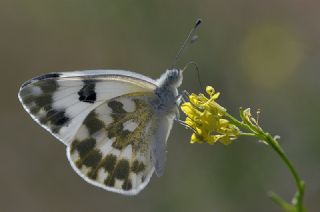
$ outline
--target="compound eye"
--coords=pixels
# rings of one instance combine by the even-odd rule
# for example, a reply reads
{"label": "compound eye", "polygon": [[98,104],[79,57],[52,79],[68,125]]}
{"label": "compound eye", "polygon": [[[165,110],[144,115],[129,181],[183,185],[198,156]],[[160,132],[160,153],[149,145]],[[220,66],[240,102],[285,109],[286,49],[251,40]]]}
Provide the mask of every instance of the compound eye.
{"label": "compound eye", "polygon": [[169,80],[173,80],[174,78],[174,73],[170,72],[172,73],[169,73],[168,78]]}

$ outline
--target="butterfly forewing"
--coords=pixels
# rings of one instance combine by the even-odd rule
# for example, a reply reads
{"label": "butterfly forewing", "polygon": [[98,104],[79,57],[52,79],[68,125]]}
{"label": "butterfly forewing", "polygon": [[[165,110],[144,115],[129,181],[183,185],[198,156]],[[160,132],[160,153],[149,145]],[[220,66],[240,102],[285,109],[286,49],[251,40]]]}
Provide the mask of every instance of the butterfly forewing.
{"label": "butterfly forewing", "polygon": [[68,146],[83,121],[90,112],[99,105],[106,100],[132,92],[144,92],[154,90],[155,86],[154,82],[150,79],[134,73],[126,71],[100,70],[95,71],[73,72],[52,73],[40,76],[24,83],[20,89],[19,98],[26,110],[32,117],[37,122],[65,144]]}
{"label": "butterfly forewing", "polygon": [[126,94],[106,101],[90,112],[83,122],[67,150],[68,157],[73,167],[77,173],[90,183],[108,190],[125,194],[135,194],[145,187],[149,180],[154,170],[152,162],[150,149],[155,117],[149,104],[150,100],[154,94],[150,92]]}

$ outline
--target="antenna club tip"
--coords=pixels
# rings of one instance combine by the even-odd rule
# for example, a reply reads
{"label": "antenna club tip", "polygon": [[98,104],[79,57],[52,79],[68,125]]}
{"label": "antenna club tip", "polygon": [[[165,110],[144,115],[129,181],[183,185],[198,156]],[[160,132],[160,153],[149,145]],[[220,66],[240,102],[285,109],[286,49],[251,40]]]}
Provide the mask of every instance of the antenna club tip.
{"label": "antenna club tip", "polygon": [[202,23],[202,19],[198,18],[196,22],[195,27],[197,27]]}

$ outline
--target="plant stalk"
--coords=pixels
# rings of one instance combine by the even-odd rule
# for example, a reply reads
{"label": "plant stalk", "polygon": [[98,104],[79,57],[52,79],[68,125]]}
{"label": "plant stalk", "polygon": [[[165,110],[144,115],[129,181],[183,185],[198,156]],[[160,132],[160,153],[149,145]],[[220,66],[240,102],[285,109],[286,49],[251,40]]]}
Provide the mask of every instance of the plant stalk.
{"label": "plant stalk", "polygon": [[225,116],[229,118],[230,122],[237,126],[238,127],[243,129],[249,131],[249,133],[243,131],[240,135],[254,136],[270,145],[273,150],[278,154],[284,163],[285,163],[293,177],[297,188],[297,192],[295,198],[294,198],[292,203],[296,209],[297,212],[303,212],[305,211],[303,205],[304,190],[305,186],[303,181],[302,181],[293,165],[287,157],[284,151],[275,138],[273,138],[270,134],[263,131],[260,127],[255,125],[251,122],[245,119],[243,115],[241,109],[240,111],[240,115],[243,121],[240,121],[235,118],[231,115],[229,113],[225,112]]}

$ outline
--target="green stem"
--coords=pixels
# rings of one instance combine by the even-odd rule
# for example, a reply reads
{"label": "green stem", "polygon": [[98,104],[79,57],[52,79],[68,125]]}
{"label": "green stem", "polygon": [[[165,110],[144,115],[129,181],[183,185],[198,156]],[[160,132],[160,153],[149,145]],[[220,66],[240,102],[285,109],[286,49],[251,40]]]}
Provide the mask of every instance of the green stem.
{"label": "green stem", "polygon": [[284,151],[278,143],[271,135],[264,132],[260,132],[258,135],[257,133],[257,137],[266,141],[278,154],[283,161],[287,166],[289,170],[293,176],[294,180],[298,190],[297,199],[297,204],[296,202],[298,212],[303,212],[304,208],[303,207],[304,185],[304,182],[302,181],[294,167],[290,161],[287,157]]}
{"label": "green stem", "polygon": [[243,122],[238,120],[231,115],[229,113],[225,112],[225,116],[229,118],[230,122],[234,124],[240,128],[242,128],[249,131],[251,133],[242,133],[239,135],[247,135],[251,136],[253,135],[258,138],[267,142],[275,152],[279,155],[282,160],[286,165],[293,176],[295,183],[297,187],[296,202],[293,203],[297,210],[297,212],[303,212],[304,210],[303,204],[304,188],[304,182],[302,181],[294,167],[290,161],[287,157],[284,151],[277,141],[269,134],[265,132],[258,126],[253,125],[250,121],[246,120],[242,113],[240,112],[242,116]]}
{"label": "green stem", "polygon": [[226,112],[225,111],[224,115],[229,118],[230,122],[234,124],[239,127],[246,129],[250,131],[253,131],[249,126],[242,122],[241,122],[228,113]]}

